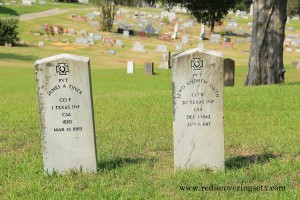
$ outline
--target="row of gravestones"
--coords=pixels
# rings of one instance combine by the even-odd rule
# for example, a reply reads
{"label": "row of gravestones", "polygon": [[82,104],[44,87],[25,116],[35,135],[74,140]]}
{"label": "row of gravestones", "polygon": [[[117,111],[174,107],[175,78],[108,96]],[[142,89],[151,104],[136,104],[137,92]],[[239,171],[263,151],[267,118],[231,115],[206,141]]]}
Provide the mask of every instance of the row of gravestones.
{"label": "row of gravestones", "polygon": [[288,34],[284,41],[284,46],[287,48],[285,49],[287,52],[291,52],[293,51],[292,47],[294,47],[296,53],[300,53],[300,48],[299,50],[300,44],[300,39],[298,35],[299,34]]}
{"label": "row of gravestones", "polygon": [[[29,5],[30,6],[37,2],[36,0],[22,0],[22,5]],[[45,5],[46,3],[46,1],[42,0],[40,0],[38,1],[39,5]],[[16,2],[11,1],[11,4],[16,4]]]}
{"label": "row of gravestones", "polygon": [[[84,172],[97,172],[97,166],[94,115],[91,88],[91,78],[90,61],[88,57],[75,56],[67,54],[62,54],[36,61],[35,66],[41,128],[41,134],[43,150],[44,171],[51,174],[55,171],[62,173],[71,169],[80,169]],[[197,48],[173,55],[172,81],[173,85],[173,106],[174,162],[175,169],[199,168],[224,169],[224,134],[223,89],[224,59],[218,53]],[[145,70],[153,73],[153,63],[145,63]]]}

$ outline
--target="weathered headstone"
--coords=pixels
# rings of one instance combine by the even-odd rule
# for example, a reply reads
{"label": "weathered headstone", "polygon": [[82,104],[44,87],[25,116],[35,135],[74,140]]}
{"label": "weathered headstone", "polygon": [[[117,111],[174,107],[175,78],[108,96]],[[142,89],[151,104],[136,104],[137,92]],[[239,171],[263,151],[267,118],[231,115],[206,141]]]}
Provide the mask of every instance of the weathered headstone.
{"label": "weathered headstone", "polygon": [[156,50],[157,51],[161,52],[165,52],[169,50],[168,49],[167,45],[157,45]]}
{"label": "weathered headstone", "polygon": [[293,67],[296,68],[299,63],[299,61],[296,61],[292,62]]}
{"label": "weathered headstone", "polygon": [[170,51],[165,51],[162,55],[161,62],[159,66],[160,69],[169,69],[170,67],[170,60],[171,54],[170,56]]}
{"label": "weathered headstone", "polygon": [[39,47],[43,47],[44,45],[44,41],[39,41],[38,44]]}
{"label": "weathered headstone", "polygon": [[224,86],[234,86],[234,82],[235,66],[235,61],[231,59],[227,58],[225,59],[224,60]]}
{"label": "weathered headstone", "polygon": [[205,25],[203,24],[201,24],[201,28],[200,37],[200,41],[206,40],[205,39]]}
{"label": "weathered headstone", "polygon": [[90,33],[88,37],[88,44],[90,45],[94,45],[94,34],[92,33]]}
{"label": "weathered headstone", "polygon": [[152,62],[146,62],[144,66],[144,73],[149,75],[153,75],[154,73],[154,63]]}
{"label": "weathered headstone", "polygon": [[176,20],[176,13],[175,12],[171,12],[165,11],[167,12],[161,12],[161,19],[166,18],[168,18],[169,22],[172,22],[175,18]]}
{"label": "weathered headstone", "polygon": [[175,40],[177,38],[178,30],[178,22],[176,22],[174,29],[174,31],[171,37],[171,39]]}
{"label": "weathered headstone", "polygon": [[126,30],[124,31],[123,32],[123,37],[125,38],[129,38],[129,32],[130,31]]}
{"label": "weathered headstone", "polygon": [[141,42],[136,42],[133,46],[133,51],[145,52],[144,47],[145,46],[139,43]]}
{"label": "weathered headstone", "polygon": [[85,36],[87,35],[87,31],[85,30],[81,30],[80,33],[80,35]]}
{"label": "weathered headstone", "polygon": [[110,38],[104,38],[104,44],[107,46],[112,46],[112,39]]}
{"label": "weathered headstone", "polygon": [[212,43],[220,43],[221,35],[219,34],[211,34],[210,41]]}
{"label": "weathered headstone", "polygon": [[152,23],[151,22],[147,22],[147,26],[145,28],[145,32],[147,32],[149,34],[154,34],[156,30],[155,29],[152,25]]}
{"label": "weathered headstone", "polygon": [[204,43],[199,43],[198,46],[198,48],[202,50],[203,48],[204,50]]}
{"label": "weathered headstone", "polygon": [[287,53],[288,52],[292,52],[292,48],[286,48]]}
{"label": "weathered headstone", "polygon": [[96,18],[96,14],[92,13],[87,13],[86,16],[89,20],[95,20]]}
{"label": "weathered headstone", "polygon": [[87,38],[76,38],[75,43],[76,44],[85,45],[89,45],[89,42]]}
{"label": "weathered headstone", "polygon": [[92,21],[91,23],[90,21],[90,26],[100,26],[100,24],[101,23]]}
{"label": "weathered headstone", "polygon": [[113,55],[117,54],[116,53],[115,50],[108,50],[108,54]]}
{"label": "weathered headstone", "polygon": [[71,169],[82,170],[84,172],[96,172],[97,166],[96,158],[95,135],[92,94],[91,91],[90,59],[86,57],[77,56],[66,54],[59,55],[50,57],[36,61],[35,65],[37,88],[41,127],[41,134],[43,150],[44,170],[49,173],[56,171],[61,173]]}
{"label": "weathered headstone", "polygon": [[122,40],[116,40],[115,45],[115,46],[119,47],[123,47],[123,45]]}
{"label": "weathered headstone", "polygon": [[173,55],[172,67],[173,97],[173,122],[174,144],[174,159],[175,169],[202,168],[206,168],[224,170],[224,123],[223,119],[224,115],[223,108],[223,58],[217,52],[204,50],[196,48]]}
{"label": "weathered headstone", "polygon": [[184,44],[188,44],[189,40],[188,36],[187,35],[183,35],[182,38],[181,43]]}
{"label": "weathered headstone", "polygon": [[177,43],[176,46],[176,50],[182,50],[182,44],[181,43]]}
{"label": "weathered headstone", "polygon": [[67,29],[68,33],[68,34],[72,35],[76,33],[75,32],[74,28],[69,28]]}
{"label": "weathered headstone", "polygon": [[134,72],[134,62],[132,61],[128,61],[127,64],[127,74],[133,74]]}
{"label": "weathered headstone", "polygon": [[39,0],[39,5],[46,5],[46,1],[42,0]]}
{"label": "weathered headstone", "polygon": [[30,6],[34,4],[33,3],[31,0],[22,0],[22,5],[26,5]]}
{"label": "weathered headstone", "polygon": [[243,39],[236,39],[235,43],[240,44],[244,44],[245,42],[245,40]]}
{"label": "weathered headstone", "polygon": [[102,35],[94,33],[93,36],[95,41],[103,40],[102,39]]}
{"label": "weathered headstone", "polygon": [[254,8],[252,3],[250,6],[250,10],[249,15],[253,16],[253,12]]}

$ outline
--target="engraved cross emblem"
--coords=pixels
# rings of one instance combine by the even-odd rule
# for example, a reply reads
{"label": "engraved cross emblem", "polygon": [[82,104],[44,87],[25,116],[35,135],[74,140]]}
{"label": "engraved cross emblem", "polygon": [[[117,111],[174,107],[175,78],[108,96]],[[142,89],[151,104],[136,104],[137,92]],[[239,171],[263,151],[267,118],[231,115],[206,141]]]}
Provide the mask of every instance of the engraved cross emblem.
{"label": "engraved cross emblem", "polygon": [[68,65],[65,63],[58,63],[58,65],[56,67],[56,72],[60,75],[66,75],[69,70]]}
{"label": "engraved cross emblem", "polygon": [[203,59],[199,58],[193,58],[193,60],[191,62],[191,68],[194,70],[201,70],[201,69],[203,66]]}

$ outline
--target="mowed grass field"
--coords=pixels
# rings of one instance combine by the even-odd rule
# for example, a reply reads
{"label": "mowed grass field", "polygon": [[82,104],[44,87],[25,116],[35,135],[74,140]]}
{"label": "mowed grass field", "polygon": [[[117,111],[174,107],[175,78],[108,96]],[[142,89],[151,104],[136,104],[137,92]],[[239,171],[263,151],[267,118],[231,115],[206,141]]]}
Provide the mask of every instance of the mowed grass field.
{"label": "mowed grass field", "polygon": [[[78,31],[84,29],[94,33],[98,31],[87,23],[74,22],[71,17],[72,11],[61,15],[20,22],[20,38],[27,44],[11,48],[0,47],[0,199],[300,199],[300,148],[299,144],[300,132],[300,70],[292,67],[291,62],[299,60],[300,54],[285,52],[284,57],[286,72],[286,84],[250,87],[242,86],[247,70],[248,53],[241,51],[250,48],[249,42],[228,50],[204,40],[205,48],[224,52],[224,56],[236,60],[235,87],[225,87],[224,93],[225,147],[226,165],[225,173],[206,170],[193,170],[174,172],[173,163],[173,149],[171,71],[158,69],[161,54],[154,51],[157,44],[166,44],[172,52],[176,52],[174,43],[159,41],[155,38],[140,38],[136,36],[125,40],[117,34],[101,33],[116,39],[123,39],[124,48],[110,47],[98,42],[95,46],[85,47],[55,42],[67,37],[71,42],[75,36],[54,36],[47,40],[42,36],[32,36],[31,31],[39,30],[40,26],[45,23],[60,24],[66,27],[73,27]],[[44,175],[37,98],[35,81],[34,62],[39,59],[61,53],[67,53],[90,57],[91,61],[94,108],[95,115],[98,168],[97,174],[85,174],[73,171],[63,176],[57,174],[52,176]],[[200,24],[191,29],[190,42],[184,49],[196,47],[198,42],[194,36],[199,36]],[[143,74],[143,62],[151,61],[155,63],[155,75],[147,76]],[[143,54],[130,51],[137,40],[146,46],[147,53]],[[126,75],[126,63],[129,59],[136,62],[135,74]],[[227,191],[202,191],[201,186],[227,187]],[[231,191],[229,186],[245,186],[250,191]],[[37,42],[45,39],[45,47],[37,47]],[[257,191],[261,186],[267,186],[270,191]],[[116,50],[116,55],[110,55],[106,52],[110,49]],[[83,10],[76,13],[85,15],[88,10]],[[283,185],[286,191],[275,191],[281,188]],[[241,26],[247,27],[247,21],[245,20]],[[291,21],[291,25],[296,27],[297,22]],[[189,17],[178,15],[184,19]],[[165,27],[167,32],[169,27]]]}

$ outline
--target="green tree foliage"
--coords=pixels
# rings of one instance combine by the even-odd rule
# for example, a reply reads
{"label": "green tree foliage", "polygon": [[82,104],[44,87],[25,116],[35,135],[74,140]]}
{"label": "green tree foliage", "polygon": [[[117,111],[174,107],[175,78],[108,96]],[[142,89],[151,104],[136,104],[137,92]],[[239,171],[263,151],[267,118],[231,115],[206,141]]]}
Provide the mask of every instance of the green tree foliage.
{"label": "green tree foliage", "polygon": [[300,0],[288,0],[287,5],[287,15],[289,16],[300,15]]}
{"label": "green tree foliage", "polygon": [[214,30],[214,27],[216,22],[221,22],[224,17],[228,14],[228,10],[229,10],[235,7],[236,3],[240,2],[240,0],[235,1],[233,0],[201,0],[203,1],[195,0],[163,0],[164,3],[167,3],[175,5],[176,4],[180,4],[186,7],[197,20],[198,21],[210,26],[211,28],[211,32],[215,31]]}
{"label": "green tree foliage", "polygon": [[234,9],[235,10],[248,11],[248,12],[250,11],[250,7],[252,3],[252,0],[240,0],[236,5]]}
{"label": "green tree foliage", "polygon": [[101,15],[99,19],[100,24],[101,26],[101,30],[104,31],[111,31],[113,26],[114,18],[115,15],[117,10],[117,4],[116,6],[117,1],[113,0],[95,0],[95,4],[101,11]]}
{"label": "green tree foliage", "polygon": [[7,18],[0,18],[0,45],[4,45],[5,43],[14,44],[19,40],[18,35],[18,34],[17,30],[19,21],[18,18],[13,17],[9,17]]}

